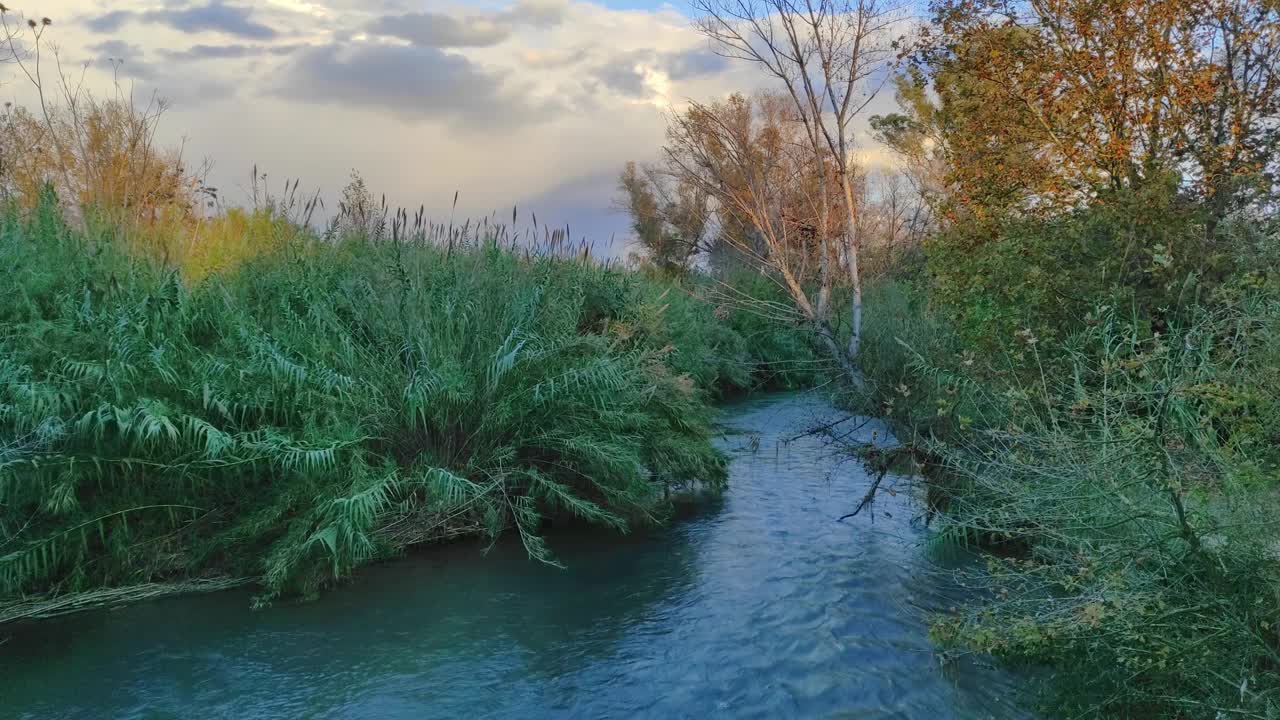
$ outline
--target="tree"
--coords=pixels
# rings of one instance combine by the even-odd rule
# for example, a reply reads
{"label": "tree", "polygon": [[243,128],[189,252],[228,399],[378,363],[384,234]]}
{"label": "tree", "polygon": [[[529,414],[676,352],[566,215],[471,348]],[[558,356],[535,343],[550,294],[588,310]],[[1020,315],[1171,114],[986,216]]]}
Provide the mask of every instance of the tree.
{"label": "tree", "polygon": [[872,277],[899,269],[903,256],[920,250],[925,235],[933,225],[932,215],[929,204],[919,190],[914,179],[909,172],[893,169],[868,173],[855,184],[859,197],[859,245],[864,256],[862,270],[865,276]]}
{"label": "tree", "polygon": [[1190,96],[1189,124],[1180,129],[1181,140],[1198,167],[1197,181],[1211,208],[1205,230],[1211,238],[1217,226],[1230,212],[1253,201],[1275,196],[1280,180],[1280,5],[1276,0],[1214,0],[1199,19],[1209,40],[1198,56],[1196,80],[1202,90]]}
{"label": "tree", "polygon": [[831,318],[831,296],[837,277],[836,249],[829,239],[838,236],[841,223],[828,210],[841,191],[830,155],[820,155],[817,163],[806,132],[796,119],[794,107],[788,95],[763,93],[749,99],[737,94],[722,102],[708,104],[692,103],[686,112],[671,117],[668,129],[667,172],[704,193],[714,204],[719,240],[749,258],[785,290],[799,315],[813,328],[841,369],[852,377],[858,377],[854,357],[843,347]]}
{"label": "tree", "polygon": [[1244,198],[1241,177],[1250,176],[1254,187],[1276,152],[1280,102],[1280,4],[1253,0],[1118,0],[1101,4],[1091,0],[940,0],[934,3],[935,29],[916,57],[930,74],[939,109],[930,119],[949,144],[949,179],[968,212],[979,214],[1052,214],[1079,206],[1097,195],[1162,181],[1169,172],[1181,173],[1201,198],[1213,198],[1209,229]]}
{"label": "tree", "polygon": [[[696,26],[714,43],[720,54],[756,63],[786,89],[815,167],[830,167],[840,191],[839,197],[845,229],[842,255],[852,285],[850,338],[839,363],[848,368],[855,367],[862,336],[862,289],[857,238],[857,209],[854,195],[851,124],[879,90],[878,77],[891,53],[890,31],[896,19],[893,9],[879,0],[807,0],[802,5],[791,0],[694,0],[693,6],[700,15]],[[828,208],[825,192],[821,196],[819,225],[824,225]],[[826,263],[830,254],[823,251],[818,257]]]}
{"label": "tree", "polygon": [[622,204],[632,219],[632,228],[638,242],[645,250],[650,261],[666,272],[681,273],[686,271],[697,255],[712,252],[714,243],[709,235],[711,210],[709,194],[696,182],[656,166],[641,166],[629,161],[619,177],[619,189],[622,194]]}
{"label": "tree", "polygon": [[928,240],[934,298],[954,312],[966,334],[1000,343],[1010,332],[1033,327],[1042,338],[1103,295],[1150,313],[1157,329],[1182,300],[1188,278],[1203,284],[1226,272],[1238,250],[1217,226],[1233,212],[1262,215],[1273,197],[1280,115],[1280,3],[1219,0],[940,0],[933,4],[934,20],[906,73],[897,78],[900,113],[872,119],[873,129],[917,170],[936,167],[940,172],[928,196],[944,230]]}
{"label": "tree", "polygon": [[915,211],[915,224],[930,225],[935,219],[928,210],[940,206],[950,193],[947,176],[950,152],[949,138],[941,122],[941,113],[930,92],[927,79],[918,67],[909,67],[907,71],[894,77],[896,101],[903,112],[872,116],[869,122],[874,137],[897,154],[902,163],[900,177],[908,183],[917,198],[925,203]]}

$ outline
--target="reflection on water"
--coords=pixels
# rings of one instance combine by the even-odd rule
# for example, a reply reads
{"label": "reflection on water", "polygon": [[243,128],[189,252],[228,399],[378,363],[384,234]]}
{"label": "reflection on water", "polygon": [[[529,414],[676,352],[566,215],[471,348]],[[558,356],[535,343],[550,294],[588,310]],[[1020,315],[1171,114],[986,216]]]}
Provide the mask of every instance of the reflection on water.
{"label": "reflection on water", "polygon": [[[729,492],[672,527],[622,538],[579,532],[554,534],[550,540],[566,571],[530,562],[514,544],[502,543],[481,559],[479,545],[457,544],[361,572],[356,582],[329,592],[315,602],[250,612],[247,592],[174,599],[27,626],[0,649],[0,718],[316,718],[743,717],[952,718],[1023,717],[1013,703],[1016,684],[999,671],[973,664],[941,668],[925,633],[922,609],[946,607],[950,593],[944,573],[930,563],[906,481],[853,521],[834,522],[857,503],[871,482],[858,463],[842,460],[816,438],[786,439],[833,412],[815,398],[792,395],[761,398],[727,411],[728,424],[759,436],[758,444],[739,434],[723,440],[733,457]],[[878,429],[870,423],[859,432],[868,439]]]}

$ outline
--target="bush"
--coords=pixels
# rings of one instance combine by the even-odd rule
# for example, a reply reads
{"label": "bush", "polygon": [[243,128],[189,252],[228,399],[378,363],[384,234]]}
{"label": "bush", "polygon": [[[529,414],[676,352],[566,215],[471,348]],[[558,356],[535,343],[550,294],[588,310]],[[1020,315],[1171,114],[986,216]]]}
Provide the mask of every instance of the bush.
{"label": "bush", "polygon": [[1103,717],[1210,717],[1229,713],[1268,718],[1280,705],[1280,644],[1274,600],[1280,596],[1280,546],[1274,532],[1280,462],[1274,421],[1280,420],[1276,353],[1280,346],[1280,305],[1274,298],[1252,296],[1235,305],[1196,312],[1167,336],[1150,335],[1144,323],[1102,309],[1063,348],[1069,372],[1011,385],[996,396],[976,384],[965,387],[989,407],[1003,406],[1010,422],[930,444],[949,472],[948,510],[941,530],[956,539],[1004,549],[972,582],[988,588],[986,598],[939,620],[934,631],[939,640],[1035,664],[1050,663],[1057,671],[1050,705],[1065,715]]}
{"label": "bush", "polygon": [[69,211],[79,218],[107,216],[111,222],[126,222],[144,225],[188,220],[198,215],[212,192],[188,171],[177,151],[156,146],[155,135],[164,107],[162,102],[139,108],[121,92],[106,100],[87,94],[72,97],[75,103],[50,104],[47,113],[36,114],[19,105],[0,113],[0,157],[7,159],[0,166],[0,197],[34,209],[45,186],[53,186]]}
{"label": "bush", "polygon": [[1010,220],[994,228],[956,226],[928,241],[928,262],[934,303],[949,318],[965,347],[981,355],[996,355],[1020,332],[1029,332],[1043,342],[1058,342],[1075,330],[1079,321],[1096,304],[1135,308],[1136,313],[1161,323],[1166,309],[1187,305],[1195,290],[1185,282],[1189,276],[1204,284],[1215,285],[1235,270],[1230,258],[1234,243],[1226,241],[1207,246],[1198,208],[1179,197],[1172,181],[1103,196],[1090,206],[1049,219],[1029,218]]}
{"label": "bush", "polygon": [[[1120,210],[1102,207],[1041,223],[1023,223],[966,256],[932,247],[930,275],[910,275],[869,287],[863,364],[873,404],[930,467],[929,501],[940,540],[973,544],[987,551],[987,563],[963,581],[979,591],[971,601],[934,620],[934,637],[953,651],[988,651],[1027,668],[1045,681],[1047,711],[1069,717],[1275,717],[1280,708],[1280,636],[1276,629],[1280,579],[1280,547],[1275,530],[1280,456],[1280,279],[1273,270],[1280,239],[1273,222],[1236,219],[1219,227],[1210,252],[1154,265],[1141,281],[1116,285],[1086,275],[1099,267],[1073,239],[1104,238],[1124,224]],[[1195,225],[1178,223],[1176,214],[1165,227],[1144,229],[1147,235],[1170,231],[1190,248]],[[1026,276],[1028,257],[1053,258],[1054,273]],[[1068,286],[1080,294],[1079,301],[1054,300]],[[963,293],[952,283],[967,277]]]}

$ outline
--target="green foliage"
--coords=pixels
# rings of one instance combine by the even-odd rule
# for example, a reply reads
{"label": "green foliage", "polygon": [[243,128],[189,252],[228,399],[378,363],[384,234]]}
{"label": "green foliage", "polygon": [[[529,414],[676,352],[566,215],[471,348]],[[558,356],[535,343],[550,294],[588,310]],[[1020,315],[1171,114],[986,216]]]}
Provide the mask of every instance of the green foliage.
{"label": "green foliage", "polygon": [[[1004,262],[1004,281],[1013,281],[1030,257],[1050,257],[1071,285],[1042,276],[1012,288],[982,277],[963,295],[944,283],[978,266],[956,253],[948,269],[932,247],[929,275],[906,276],[868,289],[864,367],[875,404],[937,469],[929,497],[941,536],[992,550],[986,567],[965,581],[986,591],[934,623],[935,637],[957,651],[978,649],[1036,669],[1048,666],[1046,708],[1068,717],[1273,717],[1280,705],[1280,638],[1275,629],[1280,592],[1275,523],[1280,476],[1280,286],[1273,270],[1280,235],[1266,222],[1235,221],[1220,227],[1214,243],[1185,258],[1156,263],[1151,255],[1131,266],[1128,283],[1090,282],[1088,273],[1070,264],[1096,268],[1111,262],[1072,240],[1098,236],[1108,244],[1126,216],[1154,223],[1164,207],[1099,207],[1052,221],[1024,223],[990,242],[1010,255],[984,254],[984,270]],[[1170,212],[1167,224],[1134,232],[1191,248],[1195,223]],[[1080,301],[1057,300],[1045,286],[1075,289]]]}
{"label": "green foliage", "polygon": [[218,574],[260,577],[267,598],[286,592],[309,593],[358,566],[415,544],[458,534],[517,532],[533,557],[554,562],[538,531],[546,518],[576,519],[620,530],[664,518],[668,489],[691,480],[717,486],[724,480],[724,458],[709,444],[709,398],[726,388],[751,384],[758,358],[744,338],[718,320],[713,307],[680,285],[557,257],[521,256],[491,244],[443,249],[424,243],[297,238],[191,284],[173,269],[124,254],[110,233],[85,237],[44,207],[25,218],[9,212],[0,223],[0,259],[9,270],[0,281],[0,583],[0,599]]}
{"label": "green foliage", "polygon": [[[869,286],[864,296],[867,309],[860,365],[872,389],[870,400],[875,404],[861,408],[866,412],[882,416],[895,423],[906,438],[914,436],[921,438],[945,437],[972,424],[974,416],[983,409],[973,407],[967,394],[960,392],[968,381],[959,377],[931,375],[918,361],[922,358],[953,358],[959,361],[954,367],[967,370],[973,368],[973,352],[964,352],[959,339],[943,318],[929,308],[927,294],[915,280],[890,280]],[[850,401],[866,403],[868,399],[860,394]]]}
{"label": "green foliage", "polygon": [[1027,331],[1042,341],[1059,340],[1097,303],[1136,308],[1137,313],[1154,318],[1169,309],[1193,301],[1197,284],[1215,285],[1234,269],[1228,243],[1206,244],[1199,209],[1180,198],[1171,176],[1166,183],[1148,185],[1137,191],[1118,191],[1088,207],[1046,220],[1024,219],[1009,221],[994,229],[959,225],[929,240],[929,264],[936,303],[950,314],[965,345],[978,352],[991,353]]}
{"label": "green foliage", "polygon": [[[675,278],[649,277],[638,285],[643,302],[625,304],[633,321],[626,325],[615,325],[621,333],[639,333],[648,345],[672,350],[668,362],[675,372],[688,376],[697,388],[705,388],[717,398],[758,387],[791,388],[815,384],[829,364],[814,352],[815,342],[808,328],[795,322],[786,322],[754,312],[755,304],[785,306],[789,301],[777,284],[755,272],[743,271],[720,277],[691,273]],[[726,296],[724,287],[733,287],[732,295]]]}
{"label": "green foliage", "polygon": [[1280,343],[1280,301],[1256,297],[1212,312],[1201,311],[1165,336],[1149,336],[1130,320],[1104,310],[1063,347],[1070,373],[1011,388],[986,402],[1007,405],[1012,422],[1007,427],[989,427],[934,448],[950,469],[953,486],[943,532],[1017,549],[1015,556],[991,560],[980,581],[989,587],[988,599],[940,620],[934,629],[939,639],[1025,661],[1052,664],[1059,670],[1052,704],[1063,714],[1103,717],[1212,717],[1216,713],[1268,718],[1280,705],[1280,637],[1275,626],[1280,580],[1275,530],[1276,482],[1280,479],[1274,422],[1280,415],[1275,359]]}
{"label": "green foliage", "polygon": [[932,471],[928,508],[946,538],[979,544],[992,552],[987,569],[966,580],[988,590],[935,624],[936,637],[957,650],[979,650],[1045,671],[1048,711],[1067,717],[1280,717],[1276,500],[1280,374],[1280,230],[1273,177],[1277,102],[1275,3],[1099,2],[1023,3],[941,0],[896,88],[901,113],[871,119],[873,132],[905,160],[940,224],[925,242],[926,267],[868,290],[863,364],[872,410],[884,413]]}

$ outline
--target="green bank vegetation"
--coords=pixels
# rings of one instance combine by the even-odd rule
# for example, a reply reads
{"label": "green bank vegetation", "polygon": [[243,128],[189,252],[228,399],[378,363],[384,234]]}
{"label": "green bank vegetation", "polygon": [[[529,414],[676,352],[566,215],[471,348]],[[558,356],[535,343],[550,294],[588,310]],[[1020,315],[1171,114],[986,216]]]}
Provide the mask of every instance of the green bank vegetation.
{"label": "green bank vegetation", "polygon": [[[1055,713],[1099,717],[1212,717],[1223,708],[1244,717],[1271,717],[1276,706],[1280,595],[1280,496],[1280,425],[1280,288],[1274,271],[1257,273],[1258,261],[1276,267],[1280,228],[1227,229],[1219,241],[1237,243],[1239,267],[1216,284],[1188,275],[1171,287],[1184,299],[1159,309],[1133,301],[1126,286],[1092,287],[1085,293],[1091,308],[1048,327],[1059,336],[1043,338],[1029,327],[1061,312],[1057,300],[1043,307],[997,303],[983,307],[981,320],[939,299],[939,274],[954,275],[956,268],[913,271],[874,286],[868,300],[866,371],[877,391],[867,407],[888,417],[932,470],[929,502],[940,538],[994,550],[966,584],[983,589],[978,600],[935,620],[934,636],[952,649],[991,652],[1049,676],[1045,705]],[[1023,327],[1001,336],[992,332],[1001,319]],[[1056,230],[1043,226],[1029,238],[1042,239]],[[1068,223],[1092,224],[1088,210]],[[1199,237],[1203,227],[1187,227],[1190,237]]]}
{"label": "green bank vegetation", "polygon": [[915,259],[889,270],[868,295],[864,369],[874,393],[867,406],[889,417],[937,471],[930,497],[941,537],[995,550],[970,583],[984,589],[977,600],[935,620],[934,636],[952,649],[992,652],[1045,678],[1045,711],[1067,717],[1271,718],[1280,711],[1280,332],[1280,165],[1280,8],[1273,3],[1134,2],[1117,3],[939,3],[927,37],[897,80],[901,112],[871,122],[925,192],[935,219]]}
{"label": "green bank vegetation", "polygon": [[254,579],[268,599],[280,593],[309,593],[358,566],[412,545],[460,534],[518,533],[532,556],[554,562],[538,531],[547,518],[574,518],[619,530],[664,519],[668,491],[687,482],[723,483],[724,461],[710,443],[710,400],[757,384],[802,382],[811,373],[806,338],[795,328],[761,328],[757,318],[716,305],[696,278],[675,281],[546,252],[515,251],[492,230],[442,248],[420,231],[398,224],[383,238],[347,234],[327,239],[260,210],[254,215],[286,236],[234,268],[190,281],[172,264],[123,250],[118,224],[74,230],[50,197],[27,214],[11,207],[3,214],[0,259],[8,270],[0,281],[0,437],[0,596],[12,599],[212,576]]}

